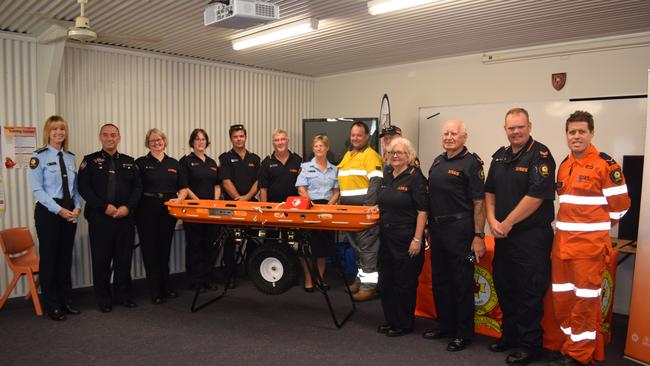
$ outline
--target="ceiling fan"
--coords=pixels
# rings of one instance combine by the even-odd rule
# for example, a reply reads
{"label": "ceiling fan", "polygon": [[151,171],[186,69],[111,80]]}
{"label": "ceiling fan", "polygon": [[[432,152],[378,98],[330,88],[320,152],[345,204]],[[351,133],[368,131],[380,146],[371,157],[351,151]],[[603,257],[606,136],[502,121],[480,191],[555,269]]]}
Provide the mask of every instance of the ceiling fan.
{"label": "ceiling fan", "polygon": [[89,0],[76,0],[80,7],[80,15],[76,17],[74,22],[54,18],[41,14],[35,14],[40,18],[48,22],[67,29],[66,35],[50,39],[46,39],[41,42],[43,44],[49,44],[61,41],[68,40],[83,42],[94,42],[112,44],[145,43],[159,43],[162,39],[150,37],[138,37],[101,33],[97,33],[90,28],[90,22],[85,13],[85,8]]}

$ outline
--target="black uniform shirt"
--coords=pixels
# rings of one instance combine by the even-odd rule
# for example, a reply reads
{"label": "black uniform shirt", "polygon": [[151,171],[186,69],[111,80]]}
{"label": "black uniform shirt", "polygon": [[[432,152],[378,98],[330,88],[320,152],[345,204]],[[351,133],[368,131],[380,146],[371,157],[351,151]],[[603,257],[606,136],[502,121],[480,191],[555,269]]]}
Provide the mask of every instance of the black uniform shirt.
{"label": "black uniform shirt", "polygon": [[285,164],[276,159],[274,153],[264,159],[261,163],[259,178],[258,180],[259,188],[268,188],[268,202],[284,202],[288,196],[298,196],[297,188],[295,186],[296,180],[300,170],[302,159],[298,154],[290,152],[289,156]]}
{"label": "black uniform shirt", "polygon": [[141,176],[143,188],[143,192],[154,193],[174,194],[183,188],[187,188],[187,181],[182,173],[179,162],[175,159],[170,157],[165,154],[161,162],[149,153],[141,157],[136,160]]}
{"label": "black uniform shirt", "polygon": [[503,221],[511,211],[515,208],[522,198],[526,195],[544,200],[542,204],[533,214],[514,226],[512,230],[518,229],[520,230],[535,227],[542,227],[550,224],[554,218],[554,210],[553,201],[555,197],[555,162],[549,149],[544,145],[530,137],[525,146],[516,154],[512,153],[511,147],[502,147],[493,154],[492,159],[485,186],[485,191],[495,194],[495,216],[498,221]]}
{"label": "black uniform shirt", "polygon": [[[103,150],[85,156],[79,168],[78,183],[79,192],[86,202],[86,208],[84,213],[87,217],[95,211],[104,212],[108,204],[112,204],[116,207],[127,206],[131,214],[136,208],[142,192],[142,186],[140,174],[133,158],[127,155],[117,152],[112,156]],[[115,192],[112,202],[107,201],[109,174],[115,174]],[[115,172],[109,169],[111,160],[114,160]]]}
{"label": "black uniform shirt", "polygon": [[395,178],[393,178],[393,169],[390,167],[385,170],[378,194],[378,204],[380,211],[380,219],[383,224],[399,224],[397,225],[409,224],[416,225],[418,211],[428,211],[427,182],[419,168],[409,167],[403,172]]}
{"label": "black uniform shirt", "polygon": [[216,161],[206,155],[204,162],[192,152],[180,159],[179,163],[181,170],[181,175],[185,177],[187,185],[196,196],[200,199],[215,199],[214,192],[215,188],[220,182],[218,168]]}
{"label": "black uniform shirt", "polygon": [[428,181],[429,187],[430,212],[432,216],[443,216],[466,212],[473,212],[474,200],[484,199],[484,182],[483,161],[476,155],[470,153],[465,146],[460,153],[449,159],[446,152],[435,158],[430,168]]}
{"label": "black uniform shirt", "polygon": [[[230,179],[234,185],[237,191],[241,196],[249,192],[251,188],[257,180],[260,163],[260,158],[255,154],[247,151],[243,159],[233,149],[224,153],[219,156],[221,175],[221,180]],[[231,200],[235,198],[229,196],[224,189],[224,196],[226,200]]]}

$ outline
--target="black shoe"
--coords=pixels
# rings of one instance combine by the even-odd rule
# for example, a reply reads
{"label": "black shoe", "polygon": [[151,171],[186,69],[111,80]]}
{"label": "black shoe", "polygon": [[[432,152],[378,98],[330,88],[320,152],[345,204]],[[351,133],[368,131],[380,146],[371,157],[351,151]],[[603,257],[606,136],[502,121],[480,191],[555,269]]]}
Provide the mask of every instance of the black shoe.
{"label": "black shoe", "polygon": [[412,329],[408,328],[390,328],[386,334],[386,336],[391,337],[397,337],[406,335],[412,332]]}
{"label": "black shoe", "polygon": [[82,313],[77,309],[68,304],[61,306],[61,311],[62,309],[63,313],[73,315],[78,315]]}
{"label": "black shoe", "polygon": [[324,282],[320,284],[320,288],[323,290],[327,291],[330,290],[331,286],[328,284]]}
{"label": "black shoe", "polygon": [[378,333],[383,334],[387,334],[390,330],[392,327],[388,324],[382,324],[378,326],[377,331]]}
{"label": "black shoe", "polygon": [[467,346],[468,346],[473,342],[469,339],[457,338],[454,338],[448,345],[446,349],[450,352],[456,352],[464,350]]}
{"label": "black shoe", "polygon": [[154,297],[156,298],[152,298],[152,303],[158,305],[162,304],[164,303],[164,299],[160,297]]}
{"label": "black shoe", "polygon": [[48,311],[48,316],[53,320],[58,321],[62,321],[66,320],[66,317],[64,313],[61,309],[53,309],[55,310]]}
{"label": "black shoe", "polygon": [[493,352],[504,352],[515,347],[508,341],[502,338],[489,345],[488,349]]}
{"label": "black shoe", "polygon": [[208,290],[213,291],[217,291],[219,288],[218,284],[215,282],[208,282],[204,287]]}
{"label": "black shoe", "polygon": [[581,363],[567,355],[562,355],[562,356],[548,363],[547,365],[552,366],[577,366],[582,365]]}
{"label": "black shoe", "polygon": [[119,302],[118,303],[118,304],[123,306],[127,308],[133,308],[137,307],[137,304],[133,301],[129,299],[127,299],[127,300]]}
{"label": "black shoe", "polygon": [[511,354],[506,357],[506,364],[513,366],[522,366],[527,365],[540,359],[542,354],[540,352],[520,351],[511,353]]}
{"label": "black shoe", "polygon": [[304,291],[308,293],[313,293],[314,291],[314,287],[303,287]]}
{"label": "black shoe", "polygon": [[422,335],[423,338],[428,339],[435,339],[450,338],[452,335],[446,332],[444,332],[438,329],[432,329],[434,330],[429,330],[425,331]]}
{"label": "black shoe", "polygon": [[110,305],[100,305],[99,308],[101,312],[107,313],[112,311],[112,306]]}
{"label": "black shoe", "polygon": [[171,290],[169,290],[165,295],[165,297],[170,298],[177,298],[179,295],[175,291]]}

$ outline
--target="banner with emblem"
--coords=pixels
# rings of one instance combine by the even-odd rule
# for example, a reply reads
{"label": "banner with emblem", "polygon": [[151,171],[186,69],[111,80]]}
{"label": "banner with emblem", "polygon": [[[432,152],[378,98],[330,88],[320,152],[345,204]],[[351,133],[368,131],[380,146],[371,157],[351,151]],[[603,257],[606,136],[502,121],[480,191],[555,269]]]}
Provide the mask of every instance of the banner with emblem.
{"label": "banner with emblem", "polygon": [[[480,263],[475,266],[474,282],[475,322],[475,332],[484,335],[499,338],[501,334],[502,313],[500,309],[492,275],[492,265],[495,241],[493,237],[485,236],[486,254],[480,259]],[[597,345],[595,357],[595,361],[603,361],[605,357],[605,345],[611,341],[611,331],[610,327],[612,315],[618,252],[614,251],[611,255],[604,274],[601,299],[602,323],[602,331],[597,334]],[[431,286],[430,250],[425,252],[425,263],[419,278],[419,284],[417,292],[416,316],[431,318],[437,318]],[[544,329],[544,347],[551,350],[559,350],[565,337],[554,317],[550,286],[544,301],[544,317],[541,324]]]}

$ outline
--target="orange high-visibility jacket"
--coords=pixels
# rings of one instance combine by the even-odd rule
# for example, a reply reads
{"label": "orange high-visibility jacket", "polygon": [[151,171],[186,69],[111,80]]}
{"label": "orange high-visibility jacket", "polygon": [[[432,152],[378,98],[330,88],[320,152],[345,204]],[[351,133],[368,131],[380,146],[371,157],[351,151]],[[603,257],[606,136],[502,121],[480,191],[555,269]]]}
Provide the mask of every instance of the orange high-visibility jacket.
{"label": "orange high-visibility jacket", "polygon": [[557,231],[552,256],[562,259],[589,258],[602,256],[611,245],[609,233],[610,228],[626,213],[630,206],[630,202],[624,177],[620,166],[608,155],[598,152],[595,147],[591,144],[585,156],[576,161],[571,153],[562,163],[558,171],[557,182],[557,189],[560,205],[556,223]]}

